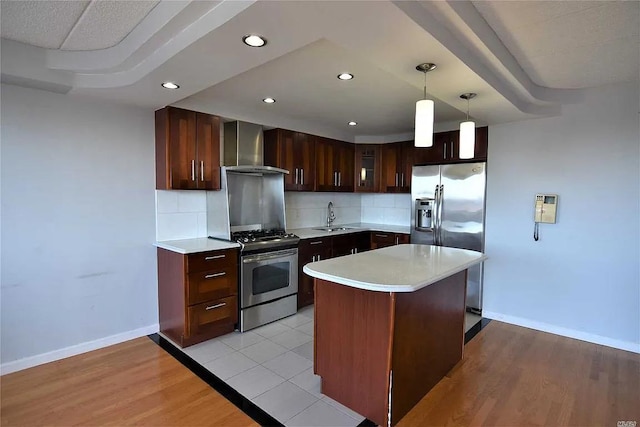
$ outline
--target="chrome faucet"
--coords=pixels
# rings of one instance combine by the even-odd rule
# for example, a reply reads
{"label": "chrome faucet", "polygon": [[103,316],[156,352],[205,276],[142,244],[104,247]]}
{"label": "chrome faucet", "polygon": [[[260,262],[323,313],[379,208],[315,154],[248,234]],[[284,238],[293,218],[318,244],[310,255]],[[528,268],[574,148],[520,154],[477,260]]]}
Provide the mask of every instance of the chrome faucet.
{"label": "chrome faucet", "polygon": [[335,215],[333,211],[333,203],[331,202],[328,203],[327,212],[327,226],[330,227],[335,219],[336,219]]}

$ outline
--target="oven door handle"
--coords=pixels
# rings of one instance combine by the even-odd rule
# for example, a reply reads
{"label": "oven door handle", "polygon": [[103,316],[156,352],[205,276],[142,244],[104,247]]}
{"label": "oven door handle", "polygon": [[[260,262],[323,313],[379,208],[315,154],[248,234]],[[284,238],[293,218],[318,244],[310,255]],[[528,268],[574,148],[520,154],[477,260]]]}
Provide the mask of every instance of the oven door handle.
{"label": "oven door handle", "polygon": [[259,254],[250,256],[243,257],[242,262],[244,264],[269,260],[280,258],[297,255],[297,249],[293,250],[287,251],[279,251],[276,253]]}

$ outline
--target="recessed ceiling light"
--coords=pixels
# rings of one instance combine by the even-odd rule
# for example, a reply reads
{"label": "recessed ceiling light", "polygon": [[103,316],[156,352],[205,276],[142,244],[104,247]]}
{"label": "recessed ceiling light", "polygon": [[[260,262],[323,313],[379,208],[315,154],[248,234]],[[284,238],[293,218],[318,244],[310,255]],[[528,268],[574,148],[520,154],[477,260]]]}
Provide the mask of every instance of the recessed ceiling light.
{"label": "recessed ceiling light", "polygon": [[276,102],[275,99],[268,97],[266,98],[264,98],[263,101],[264,103],[271,104]]}
{"label": "recessed ceiling light", "polygon": [[253,34],[248,34],[250,35],[245,35],[243,38],[243,42],[249,46],[254,47],[260,47],[265,46],[267,42],[265,38],[261,36]]}
{"label": "recessed ceiling light", "polygon": [[357,122],[353,121],[351,121],[347,124],[350,126],[356,126],[357,124]]}
{"label": "recessed ceiling light", "polygon": [[171,82],[164,82],[163,84],[162,82],[162,87],[166,88],[167,89],[178,89],[180,86],[175,83]]}
{"label": "recessed ceiling light", "polygon": [[354,75],[349,73],[342,73],[338,75],[337,78],[341,80],[350,80],[354,78]]}

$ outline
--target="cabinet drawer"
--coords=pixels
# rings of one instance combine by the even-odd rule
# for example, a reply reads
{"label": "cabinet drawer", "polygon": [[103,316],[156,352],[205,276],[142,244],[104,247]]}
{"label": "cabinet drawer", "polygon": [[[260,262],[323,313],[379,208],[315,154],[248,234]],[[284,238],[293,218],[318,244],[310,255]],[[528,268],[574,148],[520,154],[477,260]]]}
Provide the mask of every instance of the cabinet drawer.
{"label": "cabinet drawer", "polygon": [[238,291],[237,272],[237,266],[235,265],[223,266],[222,268],[210,270],[202,272],[193,272],[188,274],[188,304],[191,305],[226,297],[232,295],[237,295]]}
{"label": "cabinet drawer", "polygon": [[238,319],[237,300],[236,296],[228,297],[188,307],[188,328],[187,335],[190,336],[205,334],[222,325],[228,324],[232,325],[236,323]]}
{"label": "cabinet drawer", "polygon": [[395,243],[395,234],[386,232],[371,232],[371,244],[372,248],[377,248],[394,245]]}
{"label": "cabinet drawer", "polygon": [[206,271],[225,268],[227,266],[237,265],[238,259],[238,249],[231,249],[229,250],[213,251],[190,254],[187,257],[187,273]]}

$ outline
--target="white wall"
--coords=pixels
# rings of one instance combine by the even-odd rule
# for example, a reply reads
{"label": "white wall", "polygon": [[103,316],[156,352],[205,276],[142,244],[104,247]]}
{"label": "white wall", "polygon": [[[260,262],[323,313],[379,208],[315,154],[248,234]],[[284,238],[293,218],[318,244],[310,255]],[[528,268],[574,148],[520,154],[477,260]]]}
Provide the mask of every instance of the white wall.
{"label": "white wall", "polygon": [[2,192],[1,279],[1,360],[3,373],[77,353],[156,331],[158,327],[154,219],[154,111],[72,99],[68,96],[2,84],[1,177]]}
{"label": "white wall", "polygon": [[[603,87],[589,92],[584,103],[565,107],[562,116],[493,126],[489,128],[489,150],[486,229],[486,249],[489,259],[485,265],[484,315],[518,324],[630,350],[640,351],[640,170],[639,93],[637,84]],[[557,224],[541,224],[539,242],[533,240],[533,200],[536,192],[558,193],[559,197]]]}

